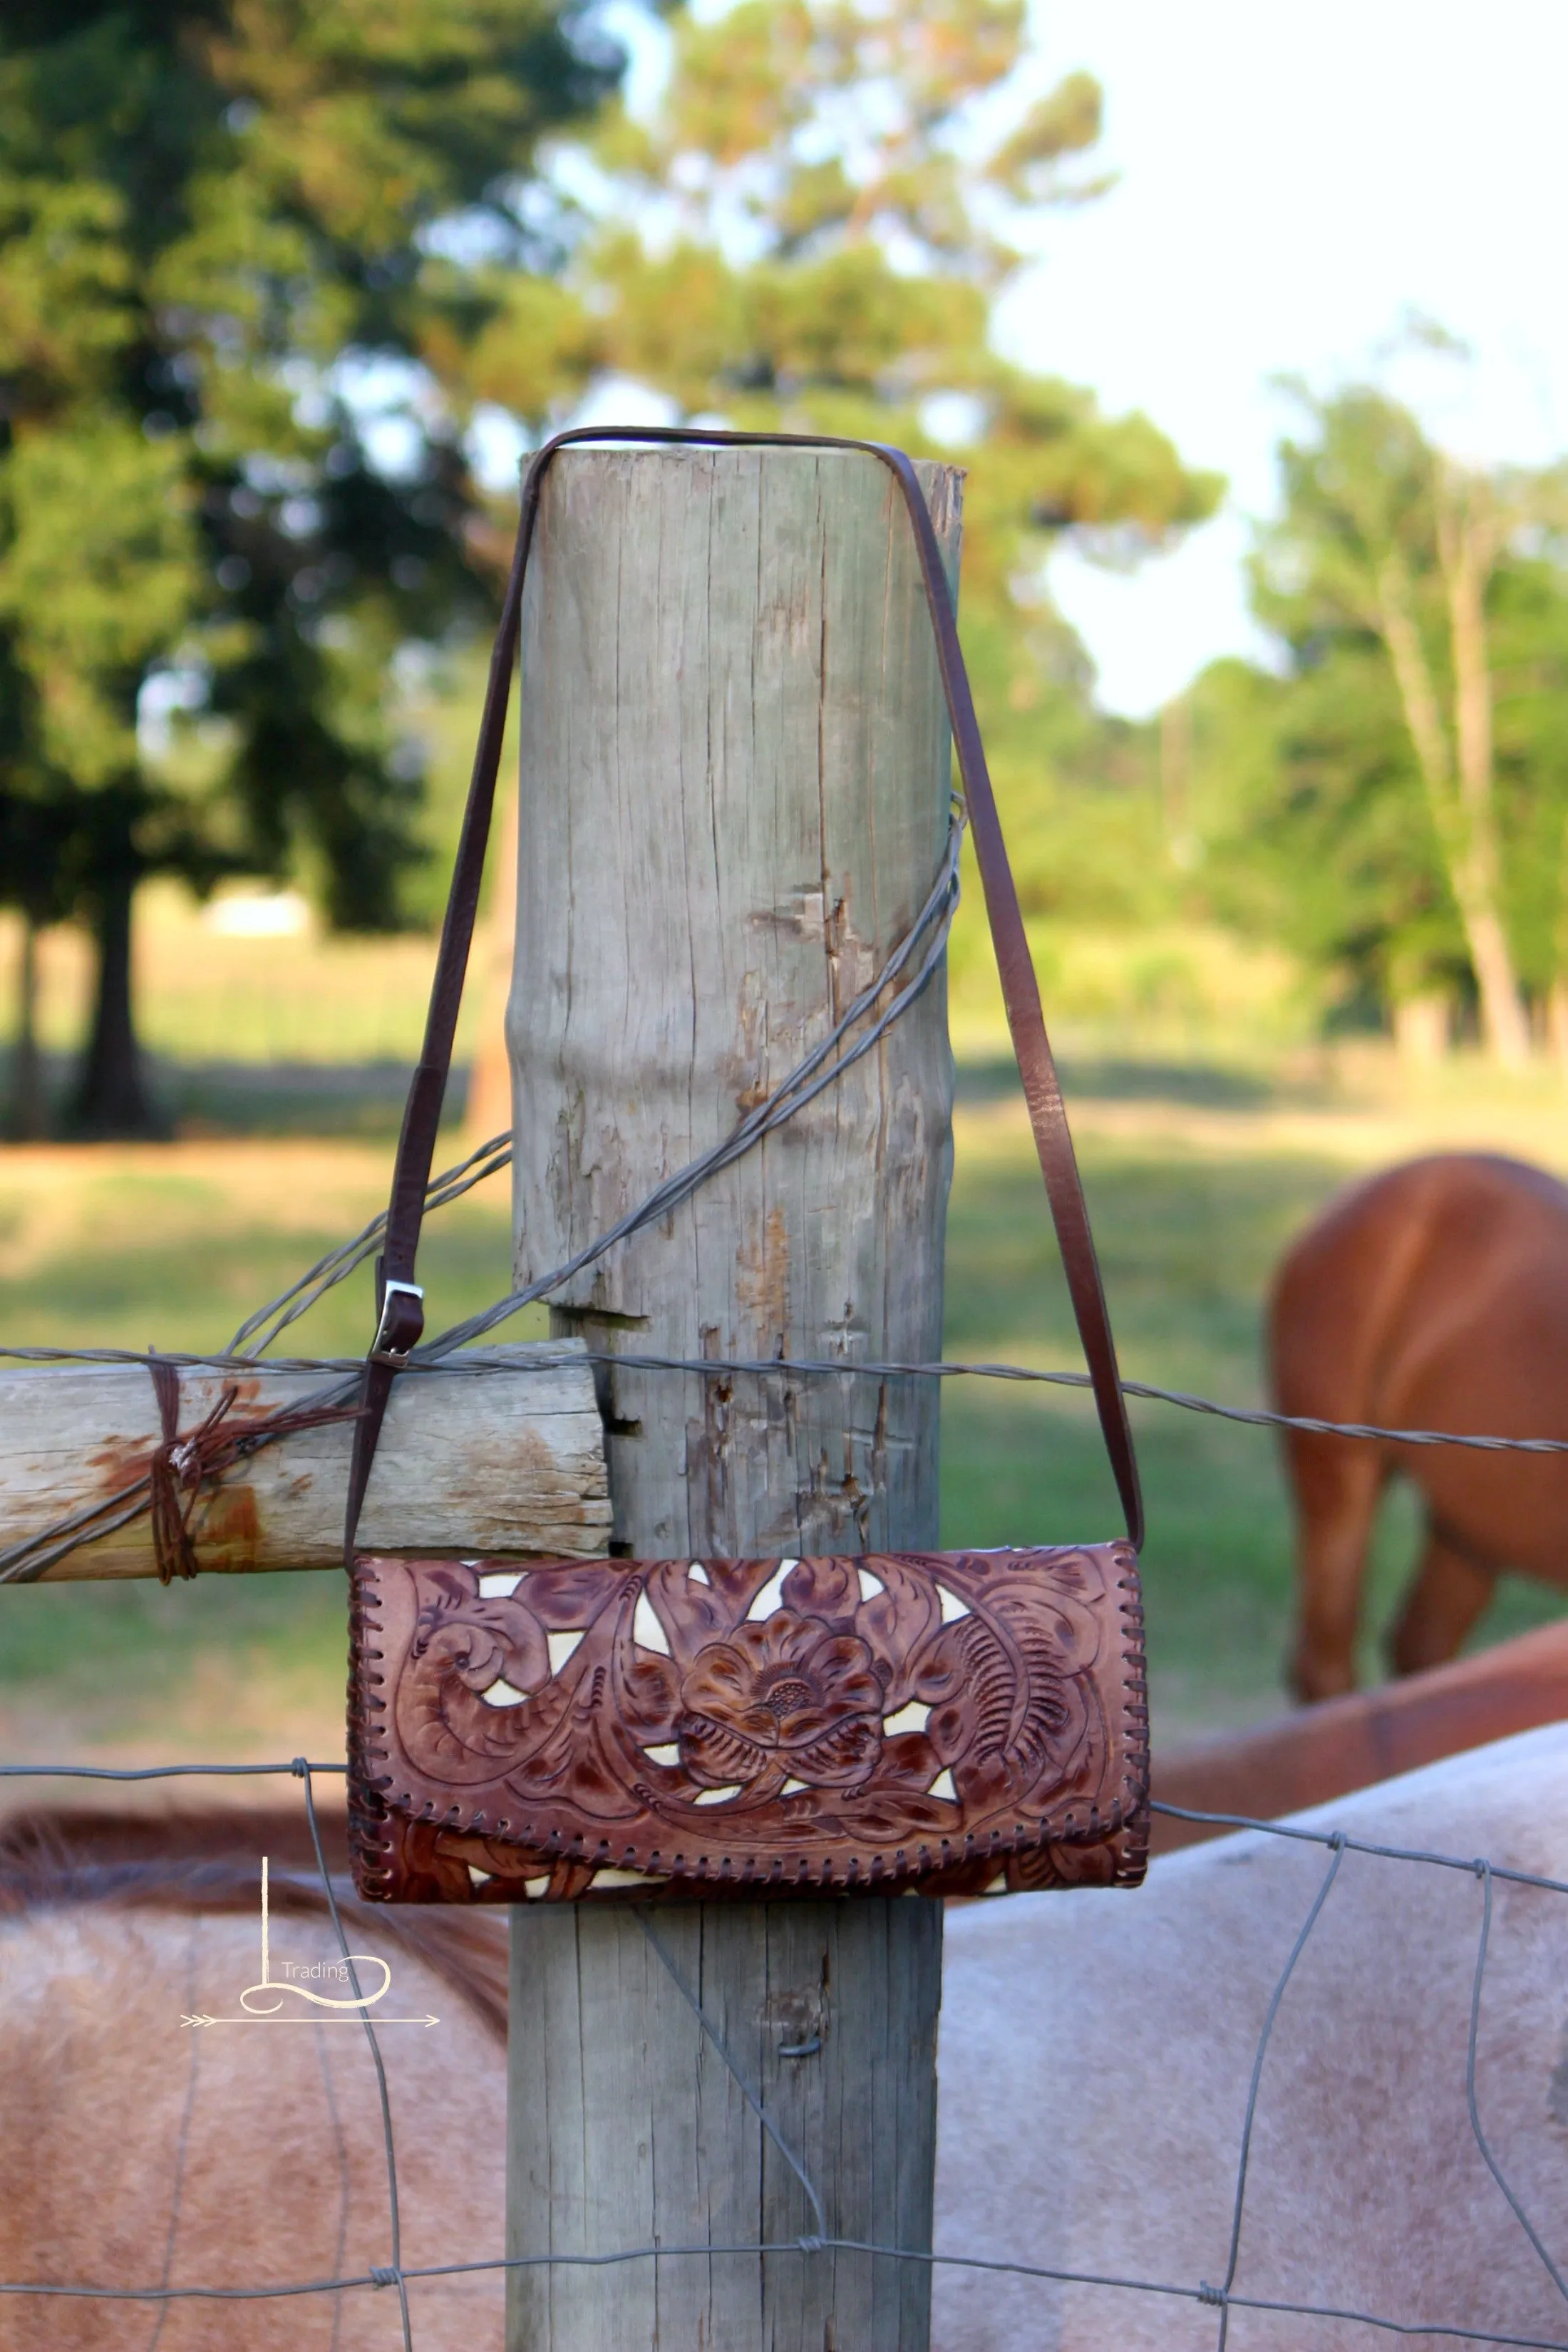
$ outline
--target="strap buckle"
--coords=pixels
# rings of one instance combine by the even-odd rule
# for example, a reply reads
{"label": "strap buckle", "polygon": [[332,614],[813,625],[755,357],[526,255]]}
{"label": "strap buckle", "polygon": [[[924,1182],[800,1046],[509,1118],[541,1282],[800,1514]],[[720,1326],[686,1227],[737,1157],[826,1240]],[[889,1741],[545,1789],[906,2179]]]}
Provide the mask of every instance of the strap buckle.
{"label": "strap buckle", "polygon": [[424,1288],[416,1283],[392,1278],[384,1282],[381,1317],[371,1351],[372,1355],[405,1359],[421,1337],[424,1327]]}

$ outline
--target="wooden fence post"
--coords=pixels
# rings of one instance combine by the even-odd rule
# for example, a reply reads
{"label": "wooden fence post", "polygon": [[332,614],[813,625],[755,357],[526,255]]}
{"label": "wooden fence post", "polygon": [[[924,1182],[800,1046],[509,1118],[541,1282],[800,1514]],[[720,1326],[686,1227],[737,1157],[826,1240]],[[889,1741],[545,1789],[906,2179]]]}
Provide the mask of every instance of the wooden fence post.
{"label": "wooden fence post", "polygon": [[[881,965],[930,891],[947,834],[949,731],[910,528],[891,476],[859,454],[660,447],[566,452],[548,477],[524,604],[518,943],[508,1024],[514,1078],[516,1265],[521,1279],[560,1264],[775,1087]],[[930,2247],[942,1906],[910,1896],[512,1913],[508,2250],[515,2255],[605,2253],[647,2243],[700,2250],[602,2268],[550,2266],[510,2273],[508,2352],[921,2352],[929,2337],[929,2266],[830,2251],[755,2257],[716,2251],[818,2233],[808,2202],[670,1974],[690,1989],[821,2193],[826,2236]],[[939,1354],[952,1090],[943,976],[846,1077],[661,1225],[626,1244],[560,1297],[553,1321],[599,1350],[730,1358],[930,1359]],[[934,1547],[938,1533],[935,1383],[654,1372],[611,1365],[601,1372],[616,1550],[632,1556],[766,1555]],[[955,578],[961,478],[931,464],[921,481]]]}

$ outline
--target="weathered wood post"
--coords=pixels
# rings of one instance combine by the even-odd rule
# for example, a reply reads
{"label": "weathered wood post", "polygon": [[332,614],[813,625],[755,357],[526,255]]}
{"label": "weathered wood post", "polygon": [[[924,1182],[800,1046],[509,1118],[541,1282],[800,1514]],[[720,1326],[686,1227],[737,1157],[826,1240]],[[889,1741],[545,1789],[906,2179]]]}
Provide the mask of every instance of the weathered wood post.
{"label": "weathered wood post", "polygon": [[[871,457],[846,453],[662,447],[566,451],[547,479],[524,602],[517,959],[508,1022],[514,1081],[516,1266],[521,1280],[556,1265],[732,1127],[818,1042],[907,929],[932,885],[949,822],[949,735],[910,530],[893,480]],[[802,1554],[935,1547],[938,1507],[936,1384],[790,1376],[788,1359],[929,1359],[939,1354],[952,1070],[942,978],[847,1076],[658,1228],[633,1238],[560,1297],[554,1326],[605,1351],[782,1360],[773,1377],[604,1370],[615,1550],[633,1556]],[[816,2232],[807,2200],[632,1911],[513,1911],[508,2225],[513,2255],[596,2254],[652,2243],[700,2251],[604,2267],[543,2267],[510,2273],[508,2352],[919,2352],[929,2337],[929,2267],[832,2251],[755,2256],[715,2252]],[[827,2236],[930,2247],[942,1907],[908,1896],[693,1904],[652,1914],[657,1937],[821,2191]],[[921,478],[954,577],[959,539],[959,476],[931,464]]]}

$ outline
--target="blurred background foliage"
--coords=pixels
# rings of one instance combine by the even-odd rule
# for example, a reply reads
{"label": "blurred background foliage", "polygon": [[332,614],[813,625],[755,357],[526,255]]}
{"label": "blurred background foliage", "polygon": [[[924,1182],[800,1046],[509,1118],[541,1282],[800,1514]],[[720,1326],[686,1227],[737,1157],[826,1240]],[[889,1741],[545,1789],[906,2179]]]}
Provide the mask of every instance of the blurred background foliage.
{"label": "blurred background foliage", "polygon": [[[467,533],[474,504],[456,418],[434,397],[381,415],[376,378],[417,371],[435,312],[451,307],[455,263],[434,264],[424,241],[437,223],[473,214],[521,269],[558,259],[547,220],[528,226],[526,195],[540,137],[588,113],[614,87],[621,59],[573,0],[330,0],[17,1],[0,24],[0,888],[31,931],[62,916],[89,929],[98,951],[94,1012],[68,1116],[86,1132],[144,1131],[157,1120],[136,1054],[132,998],[131,906],[141,881],[166,871],[206,890],[226,875],[298,876],[334,926],[368,930],[405,919],[403,882],[421,859],[422,746],[402,720],[400,685],[415,649],[483,621],[494,589]],[[39,1122],[36,1073],[24,1044],[17,1118],[24,1129]]]}
{"label": "blurred background foliage", "polygon": [[[1272,660],[1217,662],[1152,722],[1130,723],[1097,708],[1092,667],[1050,597],[1051,553],[1066,541],[1108,565],[1144,562],[1214,512],[1222,490],[1144,416],[1107,415],[1089,390],[1010,363],[991,332],[998,301],[1038,257],[1049,219],[1100,194],[1100,91],[1080,72],[1041,92],[1022,0],[942,0],[906,12],[869,0],[742,0],[722,10],[600,11],[584,0],[14,0],[0,26],[0,907],[10,908],[12,1132],[154,1133],[183,1109],[174,1076],[148,1084],[143,1038],[165,1059],[406,1059],[418,1034],[417,961],[393,937],[353,965],[332,940],[429,929],[440,908],[521,455],[549,430],[632,394],[642,415],[877,436],[967,467],[963,629],[1047,997],[1079,1041],[1265,1058],[1340,1032],[1390,1032],[1415,1060],[1468,1038],[1508,1070],[1568,1057],[1568,774],[1560,743],[1568,635],[1563,474],[1467,467],[1374,383],[1298,388],[1277,520],[1258,535],[1251,593]],[[973,891],[952,946],[959,1044],[986,1051],[1002,1034]],[[278,938],[228,950],[195,927],[197,900],[273,893]],[[658,47],[664,69],[626,101],[626,42]],[[259,1005],[210,978],[248,954]]]}
{"label": "blurred background foliage", "polygon": [[[1010,100],[1026,44],[1018,0],[953,0],[914,15],[752,0],[713,21],[672,17],[669,69],[658,106],[635,121],[616,94],[624,58],[594,13],[570,0],[410,0],[302,8],[287,0],[200,0],[171,7],[77,1],[7,11],[0,51],[0,890],[21,927],[12,1125],[36,1132],[49,1114],[38,1048],[38,934],[63,921],[89,934],[97,958],[87,1036],[63,1118],[80,1132],[146,1132],[164,1110],[146,1088],[136,1032],[131,908],[144,880],[172,874],[200,894],[240,876],[294,887],[329,929],[361,932],[432,919],[463,761],[449,713],[468,705],[505,547],[516,456],[609,379],[630,378],[684,415],[877,435],[972,462],[963,594],[972,656],[1014,798],[1049,803],[1110,877],[1121,862],[1074,805],[1076,787],[1126,799],[1137,757],[1094,717],[1087,664],[1048,604],[1044,562],[1060,532],[1089,532],[1123,559],[1210,512],[1218,494],[1144,418],[1106,418],[1089,392],[1009,368],[987,339],[992,305],[1025,257],[1041,208],[1089,199],[1100,94],[1081,75],[1026,107]],[[1056,887],[1049,815],[1023,848],[1040,905]]]}
{"label": "blurred background foliage", "polygon": [[[1405,1150],[1500,1144],[1563,1170],[1560,1091],[1568,1056],[1568,475],[1468,465],[1373,382],[1297,387],[1276,520],[1257,535],[1250,591],[1269,657],[1217,662],[1146,723],[1110,716],[1050,586],[1064,545],[1113,567],[1150,562],[1215,512],[1223,490],[1144,416],[1108,415],[1090,389],[1010,363],[992,333],[999,302],[1100,193],[1100,91],[1083,73],[1041,90],[1023,0],[737,0],[728,8],[550,0],[11,0],[0,14],[0,903],[1,1115],[17,1138],[182,1136],[179,1148],[10,1152],[0,1169],[0,1286],[16,1340],[215,1345],[243,1310],[374,1208],[420,1027],[523,453],[582,415],[819,430],[889,439],[967,467],[961,622],[1045,998],[1059,1046],[1130,1371],[1239,1402],[1258,1395],[1258,1300],[1283,1243],[1342,1180]],[[1289,1510],[1263,1437],[1139,1409],[1154,1539],[1150,1592],[1161,1736],[1269,1710],[1289,1599]],[[207,1579],[194,1591],[29,1592],[0,1661],[0,1707],[26,1687],[48,1747],[74,1675],[104,1737],[127,1663],[249,1644],[251,1713],[237,1706],[231,1663],[193,1698],[204,1729],[275,1748],[297,1671],[306,1747],[341,1709],[341,1594]],[[952,935],[950,996],[961,1089],[947,1283],[949,1350],[1052,1364],[1073,1349],[974,889]],[[1103,1464],[1075,1402],[953,1384],[944,1400],[944,1517],[955,1539],[1104,1522]],[[504,1285],[505,1210],[475,1201],[431,1234],[431,1278],[455,1315]],[[1379,1538],[1373,1616],[1384,1613],[1413,1540],[1409,1497],[1394,1496]],[[500,1048],[493,956],[477,959],[458,1055]],[[369,1309],[362,1288],[312,1328],[323,1346],[358,1345]],[[1510,1585],[1488,1637],[1554,1604]],[[626,100],[628,54],[662,62]]]}

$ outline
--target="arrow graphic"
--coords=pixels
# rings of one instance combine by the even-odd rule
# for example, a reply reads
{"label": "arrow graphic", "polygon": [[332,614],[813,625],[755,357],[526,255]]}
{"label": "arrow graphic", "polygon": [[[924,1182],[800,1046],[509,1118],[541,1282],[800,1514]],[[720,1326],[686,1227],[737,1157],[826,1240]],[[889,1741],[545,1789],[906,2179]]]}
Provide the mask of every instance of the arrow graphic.
{"label": "arrow graphic", "polygon": [[[299,2025],[360,2024],[367,2021],[366,2012],[390,1990],[391,1969],[386,1960],[366,1954],[347,1956],[340,1969],[353,1980],[352,1971],[357,1963],[382,1970],[383,1982],[374,1992],[352,1999],[335,1998],[313,1991],[293,1979],[293,1971],[278,1979],[270,1976],[269,1918],[269,1863],[264,1854],[261,1864],[261,1980],[241,1990],[242,2014],[218,2015],[201,2011],[182,2013],[182,2029],[203,2029],[217,2025],[246,2024]],[[267,1993],[291,1994],[310,2005],[310,2013],[284,2013],[281,1998],[260,2009],[251,2007],[251,1996]],[[441,2021],[433,2012],[421,2016],[377,2016],[375,2023],[431,2028]]]}
{"label": "arrow graphic", "polygon": [[[181,2023],[183,2028],[201,2028],[226,2024],[293,2026],[312,2025],[354,2025],[366,2021],[359,2016],[279,2016],[243,2014],[232,2016],[219,2016],[198,2012],[182,2015]],[[372,2021],[377,2026],[396,2024],[432,2027],[441,2021],[433,2013],[419,2017],[375,2017]]]}

